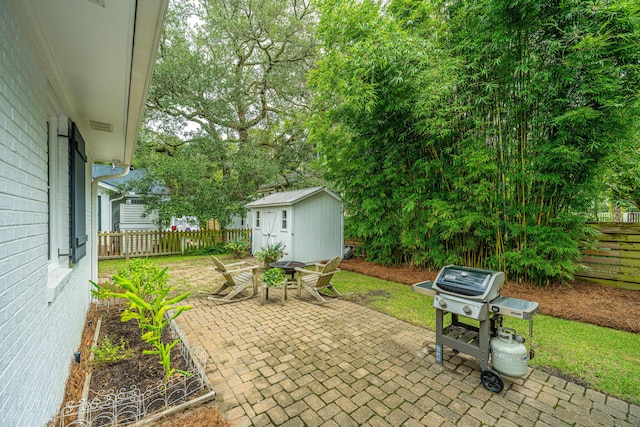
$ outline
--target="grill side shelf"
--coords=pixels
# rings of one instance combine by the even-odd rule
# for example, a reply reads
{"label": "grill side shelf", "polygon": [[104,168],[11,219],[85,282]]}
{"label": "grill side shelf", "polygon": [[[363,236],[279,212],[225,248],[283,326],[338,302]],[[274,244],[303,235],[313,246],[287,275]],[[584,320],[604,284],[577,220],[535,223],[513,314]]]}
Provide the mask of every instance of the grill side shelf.
{"label": "grill side shelf", "polygon": [[528,301],[510,297],[500,296],[489,303],[489,310],[494,313],[527,320],[531,320],[537,312],[539,304],[536,302]]}
{"label": "grill side shelf", "polygon": [[431,297],[435,296],[435,289],[434,291],[432,287],[434,282],[430,281],[423,281],[425,282],[420,282],[413,285],[412,284],[412,289],[413,291],[423,295],[431,296]]}

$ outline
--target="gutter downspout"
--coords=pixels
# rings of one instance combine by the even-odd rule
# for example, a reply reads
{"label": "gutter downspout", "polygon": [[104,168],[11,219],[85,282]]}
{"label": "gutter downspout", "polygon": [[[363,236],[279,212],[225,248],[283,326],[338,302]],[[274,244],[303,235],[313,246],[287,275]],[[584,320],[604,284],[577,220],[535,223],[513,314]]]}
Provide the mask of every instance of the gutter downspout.
{"label": "gutter downspout", "polygon": [[[91,189],[92,201],[92,210],[93,214],[92,223],[92,233],[93,239],[97,239],[98,234],[97,217],[97,196],[98,184],[102,181],[110,179],[120,178],[126,176],[130,171],[131,165],[125,165],[123,170],[121,173],[98,176],[92,179]],[[98,279],[98,260],[97,241],[91,246],[92,258],[93,260],[91,268],[91,280],[97,283]]]}

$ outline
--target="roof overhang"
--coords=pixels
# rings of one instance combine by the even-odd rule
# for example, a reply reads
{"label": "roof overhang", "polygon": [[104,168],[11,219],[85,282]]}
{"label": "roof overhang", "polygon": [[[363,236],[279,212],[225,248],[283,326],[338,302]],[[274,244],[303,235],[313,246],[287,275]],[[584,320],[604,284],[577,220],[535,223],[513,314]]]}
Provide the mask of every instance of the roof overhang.
{"label": "roof overhang", "polygon": [[325,187],[314,187],[311,188],[295,190],[291,190],[283,192],[277,192],[246,204],[245,207],[251,209],[255,209],[271,207],[275,207],[290,206],[316,195],[320,193],[326,193],[341,203],[343,203],[339,196]]}
{"label": "roof overhang", "polygon": [[38,53],[47,77],[54,100],[49,102],[50,108],[55,105],[55,114],[65,114],[76,122],[87,144],[88,150],[94,161],[103,161],[130,165],[135,151],[136,142],[165,17],[168,0],[12,0]]}

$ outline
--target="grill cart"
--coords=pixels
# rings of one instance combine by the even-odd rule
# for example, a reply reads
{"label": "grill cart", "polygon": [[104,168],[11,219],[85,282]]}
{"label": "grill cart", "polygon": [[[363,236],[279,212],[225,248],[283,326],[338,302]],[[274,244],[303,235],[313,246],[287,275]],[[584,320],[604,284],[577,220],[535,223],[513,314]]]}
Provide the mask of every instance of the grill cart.
{"label": "grill cart", "polygon": [[[501,291],[504,284],[504,273],[494,271],[450,265],[441,269],[435,280],[417,283],[412,286],[413,291],[425,295],[433,296],[436,313],[436,363],[443,364],[443,350],[445,346],[477,358],[481,369],[481,381],[484,387],[493,392],[498,393],[504,389],[504,382],[500,374],[513,377],[520,377],[527,372],[528,360],[534,357],[533,350],[527,352],[523,339],[514,329],[502,327],[503,316],[507,316],[529,320],[529,336],[533,333],[532,319],[538,308],[538,303],[502,296]],[[464,322],[462,318],[475,319],[479,324],[477,327]],[[449,320],[445,326],[446,315],[451,315]],[[491,354],[491,368],[489,363]]]}

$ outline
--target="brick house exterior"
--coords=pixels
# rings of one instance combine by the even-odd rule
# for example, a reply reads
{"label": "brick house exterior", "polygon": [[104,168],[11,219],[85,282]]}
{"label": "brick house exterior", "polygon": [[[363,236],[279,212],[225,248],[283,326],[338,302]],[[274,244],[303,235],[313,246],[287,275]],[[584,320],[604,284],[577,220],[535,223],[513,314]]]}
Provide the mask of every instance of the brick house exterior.
{"label": "brick house exterior", "polygon": [[[124,0],[106,3],[102,0],[0,0],[0,426],[43,426],[62,404],[65,383],[74,352],[78,349],[90,298],[90,279],[97,279],[95,184],[91,184],[91,165],[95,160],[130,164],[167,4],[166,0]],[[106,67],[99,63],[105,55],[114,68]],[[96,121],[105,120],[110,128],[96,126]]]}

